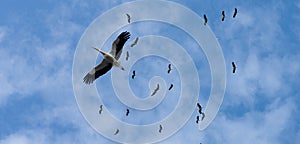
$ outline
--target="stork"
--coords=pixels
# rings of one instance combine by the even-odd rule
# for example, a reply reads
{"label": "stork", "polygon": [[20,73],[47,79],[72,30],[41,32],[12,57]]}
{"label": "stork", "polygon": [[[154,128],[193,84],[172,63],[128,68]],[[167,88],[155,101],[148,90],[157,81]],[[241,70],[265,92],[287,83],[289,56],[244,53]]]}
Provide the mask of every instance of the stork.
{"label": "stork", "polygon": [[122,51],[123,47],[125,43],[130,37],[130,33],[126,31],[124,32],[122,32],[112,44],[112,47],[109,53],[106,53],[99,49],[100,48],[92,47],[96,50],[101,53],[104,57],[104,58],[100,64],[99,64],[95,67],[88,73],[86,75],[83,79],[84,83],[88,84],[92,84],[96,79],[109,71],[113,66],[121,68],[123,70],[125,70],[121,65],[119,61],[117,60],[120,58]]}

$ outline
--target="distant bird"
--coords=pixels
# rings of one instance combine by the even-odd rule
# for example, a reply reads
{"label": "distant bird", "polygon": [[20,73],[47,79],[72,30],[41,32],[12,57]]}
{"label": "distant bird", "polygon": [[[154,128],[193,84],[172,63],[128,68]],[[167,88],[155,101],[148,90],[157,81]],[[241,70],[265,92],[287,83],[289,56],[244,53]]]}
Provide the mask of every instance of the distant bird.
{"label": "distant bird", "polygon": [[202,122],[205,117],[205,115],[202,111],[202,116],[201,120]]}
{"label": "distant bird", "polygon": [[222,11],[222,21],[224,21],[225,17],[225,13],[226,12]]}
{"label": "distant bird", "polygon": [[100,105],[99,110],[99,114],[101,114],[103,109],[102,107],[104,106]]}
{"label": "distant bird", "polygon": [[201,115],[202,113],[202,106],[198,103],[197,102],[198,111]]}
{"label": "distant bird", "polygon": [[159,133],[161,133],[162,129],[162,125],[160,125],[159,128]]}
{"label": "distant bird", "polygon": [[168,73],[170,73],[171,69],[172,71],[171,65],[170,63],[168,66]]}
{"label": "distant bird", "polygon": [[235,18],[237,14],[237,8],[235,8],[234,11],[233,18]]}
{"label": "distant bird", "polygon": [[199,116],[197,116],[196,118],[196,122],[198,125],[199,120]]}
{"label": "distant bird", "polygon": [[136,74],[135,71],[136,70],[133,70],[132,77],[132,79],[134,79]]}
{"label": "distant bird", "polygon": [[152,96],[154,96],[157,92],[159,89],[159,85],[158,83],[156,88],[151,95]]}
{"label": "distant bird", "polygon": [[206,15],[204,13],[204,25],[206,25],[207,21],[208,21]]}
{"label": "distant bird", "polygon": [[236,70],[236,66],[234,62],[232,62],[232,71],[234,74]]}
{"label": "distant bird", "polygon": [[126,115],[127,117],[129,113],[129,109],[126,109]]}
{"label": "distant bird", "polygon": [[116,135],[119,133],[119,129],[116,129],[116,132],[113,134]]}
{"label": "distant bird", "polygon": [[173,87],[173,84],[171,84],[169,88],[170,91]]}
{"label": "distant bird", "polygon": [[138,36],[133,42],[131,45],[131,47],[135,46],[137,43],[139,39]]}
{"label": "distant bird", "polygon": [[127,50],[126,55],[126,62],[128,60],[129,56],[129,52]]}
{"label": "distant bird", "polygon": [[84,83],[89,84],[93,83],[96,79],[106,73],[114,66],[119,67],[123,70],[125,69],[123,68],[118,60],[120,58],[122,51],[123,47],[125,43],[130,37],[130,33],[126,31],[124,32],[122,32],[112,44],[112,47],[109,53],[106,53],[97,48],[94,47],[94,49],[101,53],[104,57],[104,58],[100,64],[99,64],[90,71],[83,79]]}
{"label": "distant bird", "polygon": [[132,22],[131,21],[131,18],[129,14],[127,12],[126,14],[128,23]]}

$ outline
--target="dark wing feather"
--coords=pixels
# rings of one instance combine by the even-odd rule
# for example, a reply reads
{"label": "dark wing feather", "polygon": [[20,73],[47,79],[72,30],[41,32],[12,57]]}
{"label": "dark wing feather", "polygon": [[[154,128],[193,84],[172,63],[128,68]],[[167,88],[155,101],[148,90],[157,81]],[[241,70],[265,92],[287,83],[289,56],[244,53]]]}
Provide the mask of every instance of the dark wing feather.
{"label": "dark wing feather", "polygon": [[84,83],[89,84],[93,83],[94,79],[95,80],[102,75],[108,72],[112,67],[113,66],[112,63],[109,62],[105,59],[103,59],[101,63],[92,69],[92,71],[87,74],[84,78],[83,81],[84,79]]}
{"label": "dark wing feather", "polygon": [[122,32],[113,43],[112,45],[112,49],[110,53],[118,60],[122,52],[123,47],[125,43],[130,37],[130,33],[126,31],[124,32]]}

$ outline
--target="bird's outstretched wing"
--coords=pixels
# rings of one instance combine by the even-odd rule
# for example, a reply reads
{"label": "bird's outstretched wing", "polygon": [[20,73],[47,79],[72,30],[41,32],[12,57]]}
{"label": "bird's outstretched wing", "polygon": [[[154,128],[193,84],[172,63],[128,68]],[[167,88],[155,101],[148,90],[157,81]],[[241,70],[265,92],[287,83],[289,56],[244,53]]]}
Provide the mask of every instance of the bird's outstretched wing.
{"label": "bird's outstretched wing", "polygon": [[119,59],[122,52],[123,47],[125,43],[130,37],[130,33],[126,31],[124,32],[122,32],[112,44],[112,47],[110,52],[109,53],[117,60]]}
{"label": "bird's outstretched wing", "polygon": [[84,80],[84,83],[89,84],[93,83],[94,79],[95,80],[102,75],[108,72],[112,67],[113,66],[112,63],[105,59],[103,59],[101,63],[95,67],[87,74],[86,75],[83,80]]}

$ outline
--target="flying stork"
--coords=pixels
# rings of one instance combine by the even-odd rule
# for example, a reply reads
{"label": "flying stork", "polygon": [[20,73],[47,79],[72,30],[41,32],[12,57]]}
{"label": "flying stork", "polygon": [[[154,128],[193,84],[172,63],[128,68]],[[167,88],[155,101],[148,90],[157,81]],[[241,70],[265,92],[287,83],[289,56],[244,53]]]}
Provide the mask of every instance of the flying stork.
{"label": "flying stork", "polygon": [[237,14],[237,8],[235,8],[234,11],[233,18],[235,18]]}
{"label": "flying stork", "polygon": [[127,12],[126,14],[127,18],[127,22],[130,23],[131,21],[131,17]]}
{"label": "flying stork", "polygon": [[222,21],[224,21],[225,17],[225,13],[226,12],[222,11]]}
{"label": "flying stork", "polygon": [[232,62],[232,71],[234,74],[236,70],[236,66],[234,62]]}
{"label": "flying stork", "polygon": [[118,60],[120,58],[122,51],[123,47],[125,43],[130,37],[130,33],[126,31],[124,32],[122,32],[112,44],[112,47],[109,53],[106,53],[95,47],[93,48],[96,50],[101,53],[104,57],[104,58],[100,64],[99,64],[90,71],[83,79],[84,83],[88,84],[92,84],[96,79],[106,73],[114,66],[121,68],[123,70],[125,69],[123,68]]}
{"label": "flying stork", "polygon": [[207,21],[208,21],[206,15],[204,13],[204,25],[206,25]]}

